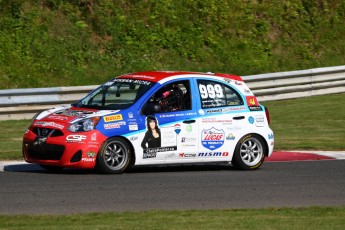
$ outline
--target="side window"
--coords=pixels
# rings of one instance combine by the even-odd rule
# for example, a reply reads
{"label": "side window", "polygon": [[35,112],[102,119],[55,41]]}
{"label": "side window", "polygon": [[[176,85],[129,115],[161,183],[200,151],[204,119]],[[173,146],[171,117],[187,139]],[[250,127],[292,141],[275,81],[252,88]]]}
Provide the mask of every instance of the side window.
{"label": "side window", "polygon": [[243,101],[240,96],[235,90],[228,86],[224,84],[218,82],[206,80],[198,80],[198,87],[200,95],[201,102],[202,108],[211,108],[227,106],[233,106],[244,105]]}
{"label": "side window", "polygon": [[191,101],[191,96],[190,85],[189,80],[185,80],[181,81],[178,81],[165,85],[156,92],[149,100],[150,103],[156,103],[160,105],[161,111],[162,112],[167,112],[187,110],[191,110],[192,106]]}

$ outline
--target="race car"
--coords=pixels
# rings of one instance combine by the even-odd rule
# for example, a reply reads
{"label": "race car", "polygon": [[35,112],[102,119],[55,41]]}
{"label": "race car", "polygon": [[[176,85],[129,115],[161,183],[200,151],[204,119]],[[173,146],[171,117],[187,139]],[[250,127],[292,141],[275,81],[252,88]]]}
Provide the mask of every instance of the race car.
{"label": "race car", "polygon": [[274,145],[274,135],[269,126],[270,121],[268,109],[259,103],[257,99],[241,77],[229,74],[163,71],[149,71],[126,74],[112,79],[100,86],[76,103],[62,106],[44,111],[34,116],[32,123],[24,135],[22,148],[25,161],[38,164],[47,170],[54,171],[66,168],[94,168],[103,173],[122,173],[132,166],[144,165],[195,164],[217,162],[229,162],[236,168],[246,170],[259,168],[263,163],[264,159],[272,154]]}

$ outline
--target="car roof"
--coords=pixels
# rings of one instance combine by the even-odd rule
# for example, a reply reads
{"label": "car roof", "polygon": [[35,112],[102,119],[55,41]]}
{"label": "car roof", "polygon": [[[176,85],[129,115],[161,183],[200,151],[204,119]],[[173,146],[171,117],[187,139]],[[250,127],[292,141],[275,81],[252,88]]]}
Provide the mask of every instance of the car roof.
{"label": "car roof", "polygon": [[117,78],[128,78],[138,80],[144,80],[154,82],[159,82],[163,80],[169,80],[169,78],[184,77],[220,77],[243,82],[242,78],[239,76],[230,74],[214,73],[189,72],[187,71],[146,71],[142,72],[136,72],[123,75],[122,75]]}

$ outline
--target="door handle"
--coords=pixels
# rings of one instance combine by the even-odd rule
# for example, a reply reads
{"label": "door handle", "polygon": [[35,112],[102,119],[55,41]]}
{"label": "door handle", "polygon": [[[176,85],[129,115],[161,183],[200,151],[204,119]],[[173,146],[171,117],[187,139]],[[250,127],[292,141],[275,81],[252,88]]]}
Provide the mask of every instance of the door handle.
{"label": "door handle", "polygon": [[195,123],[197,121],[193,120],[186,120],[184,121],[183,122],[183,123],[188,124]]}
{"label": "door handle", "polygon": [[235,120],[241,120],[245,118],[245,116],[237,116],[232,118]]}

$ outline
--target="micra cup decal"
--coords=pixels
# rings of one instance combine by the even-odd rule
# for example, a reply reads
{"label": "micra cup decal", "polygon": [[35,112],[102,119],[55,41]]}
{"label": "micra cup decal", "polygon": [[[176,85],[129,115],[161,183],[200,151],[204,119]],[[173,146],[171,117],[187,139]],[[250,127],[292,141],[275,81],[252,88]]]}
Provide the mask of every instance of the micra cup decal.
{"label": "micra cup decal", "polygon": [[219,130],[212,127],[211,129],[203,130],[201,139],[202,141],[202,145],[206,148],[212,150],[218,149],[220,147],[224,144],[224,138],[225,134],[223,130]]}

